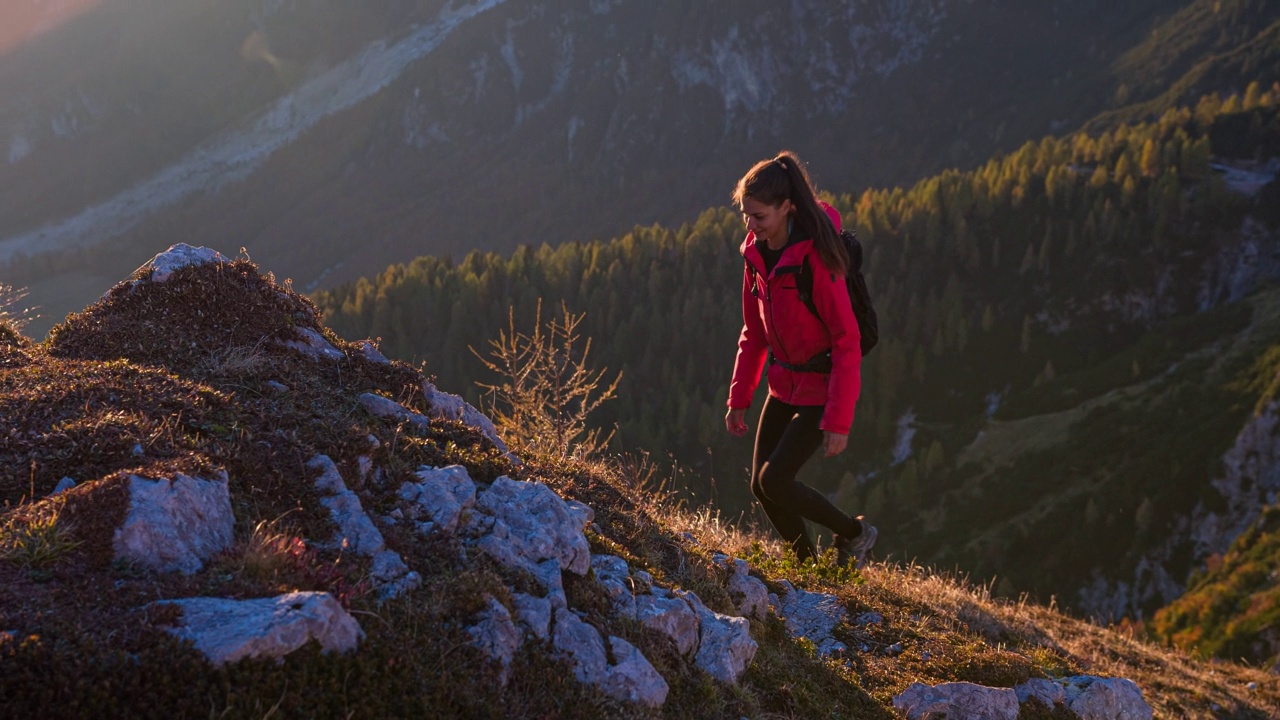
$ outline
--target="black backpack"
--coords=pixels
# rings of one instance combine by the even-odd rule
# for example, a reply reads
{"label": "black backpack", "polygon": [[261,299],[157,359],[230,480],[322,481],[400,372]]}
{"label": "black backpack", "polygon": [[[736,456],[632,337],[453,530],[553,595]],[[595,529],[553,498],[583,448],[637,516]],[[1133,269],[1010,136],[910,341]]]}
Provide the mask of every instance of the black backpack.
{"label": "black backpack", "polygon": [[[848,293],[861,335],[861,352],[863,356],[867,355],[878,342],[878,321],[862,271],[863,255],[861,244],[852,230],[841,230],[840,237],[844,244],[849,260],[846,282]],[[807,259],[797,276],[797,285],[802,300],[810,311],[817,317],[818,312],[812,298],[813,274]]]}

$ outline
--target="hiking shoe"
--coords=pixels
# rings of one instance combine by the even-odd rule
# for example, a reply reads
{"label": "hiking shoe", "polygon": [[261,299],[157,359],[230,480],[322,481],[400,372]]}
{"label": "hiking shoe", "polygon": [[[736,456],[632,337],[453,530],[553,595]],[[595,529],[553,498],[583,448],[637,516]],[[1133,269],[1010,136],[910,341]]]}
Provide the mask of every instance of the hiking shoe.
{"label": "hiking shoe", "polygon": [[837,562],[842,566],[863,567],[867,561],[869,552],[874,545],[878,535],[877,529],[866,521],[861,515],[856,518],[861,523],[862,531],[859,535],[852,537],[846,537],[836,534],[833,543],[837,551]]}

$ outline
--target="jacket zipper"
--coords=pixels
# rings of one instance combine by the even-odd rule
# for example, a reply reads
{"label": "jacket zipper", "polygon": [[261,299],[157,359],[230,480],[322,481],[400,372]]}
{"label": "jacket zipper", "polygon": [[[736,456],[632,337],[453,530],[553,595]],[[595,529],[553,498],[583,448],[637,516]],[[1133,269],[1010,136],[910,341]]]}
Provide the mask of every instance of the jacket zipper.
{"label": "jacket zipper", "polygon": [[[789,353],[786,352],[781,333],[776,323],[772,301],[772,287],[771,283],[772,277],[772,272],[769,278],[766,278],[766,282],[765,297],[770,321],[769,325],[773,328],[775,337],[786,358],[785,362],[790,362]],[[790,387],[790,392],[788,402],[794,404],[796,390],[794,378],[789,372],[788,376]]]}

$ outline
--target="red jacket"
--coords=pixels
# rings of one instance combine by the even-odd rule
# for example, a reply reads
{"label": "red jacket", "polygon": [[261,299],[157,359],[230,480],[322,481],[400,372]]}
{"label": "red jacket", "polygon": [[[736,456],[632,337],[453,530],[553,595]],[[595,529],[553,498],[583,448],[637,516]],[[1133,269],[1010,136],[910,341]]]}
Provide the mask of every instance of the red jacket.
{"label": "red jacket", "polygon": [[[748,233],[740,249],[749,269],[744,269],[742,300],[744,323],[740,336],[728,403],[729,408],[749,408],[769,351],[776,360],[798,366],[830,349],[833,365],[831,374],[791,370],[776,362],[768,368],[768,394],[790,404],[801,406],[825,405],[820,429],[846,435],[852,424],[856,402],[860,392],[860,335],[843,276],[824,265],[811,238],[788,244],[767,280],[764,276],[764,261],[756,247],[754,233]],[[815,316],[800,299],[795,277],[807,257],[814,278],[813,301],[821,319]],[[842,225],[838,213],[823,203],[838,232]],[[759,295],[753,294],[753,279]]]}

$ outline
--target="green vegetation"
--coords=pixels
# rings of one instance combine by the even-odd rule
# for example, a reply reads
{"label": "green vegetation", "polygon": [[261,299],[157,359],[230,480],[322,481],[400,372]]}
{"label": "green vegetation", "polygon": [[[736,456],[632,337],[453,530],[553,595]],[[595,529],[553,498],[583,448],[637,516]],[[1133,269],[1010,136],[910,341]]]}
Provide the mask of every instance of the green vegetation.
{"label": "green vegetation", "polygon": [[1194,576],[1186,594],[1156,614],[1149,629],[1155,637],[1204,655],[1242,660],[1253,663],[1272,663],[1280,652],[1280,638],[1275,634],[1280,617],[1280,584],[1276,581],[1280,570],[1280,508],[1272,506],[1236,541],[1225,555],[1211,557],[1206,570]]}
{"label": "green vegetation", "polygon": [[[1029,143],[970,172],[949,171],[913,186],[830,198],[864,239],[867,275],[885,329],[883,341],[863,364],[863,389],[847,455],[806,468],[808,481],[883,522],[886,553],[1002,579],[998,589],[1011,596],[1026,591],[1072,603],[1095,569],[1122,578],[1171,523],[1206,498],[1201,489],[1263,391],[1237,383],[1268,332],[1249,304],[1229,304],[1215,252],[1251,215],[1267,213],[1260,200],[1232,192],[1210,162],[1280,152],[1280,92],[1254,88],[1247,100],[1210,98],[1145,122]],[[526,327],[542,299],[586,315],[580,328],[601,365],[622,370],[617,402],[596,411],[597,428],[616,428],[614,448],[671,457],[678,495],[693,505],[710,502],[729,515],[755,512],[744,481],[750,445],[722,431],[723,404],[740,320],[741,225],[728,210],[710,210],[689,226],[639,228],[615,241],[520,249],[508,257],[474,252],[460,261],[425,257],[315,298],[327,321],[342,334],[378,336],[391,355],[420,362],[446,386],[465,388],[486,372],[464,348],[477,346],[513,318]],[[1067,413],[1034,453],[997,458],[969,448],[980,435],[1021,420]],[[915,455],[900,465],[891,465],[901,417],[916,413]],[[1102,558],[1075,553],[1070,539],[1083,530],[1110,548]],[[1214,355],[1252,326],[1260,334],[1226,364]],[[1192,569],[1186,553],[1174,574]]]}

